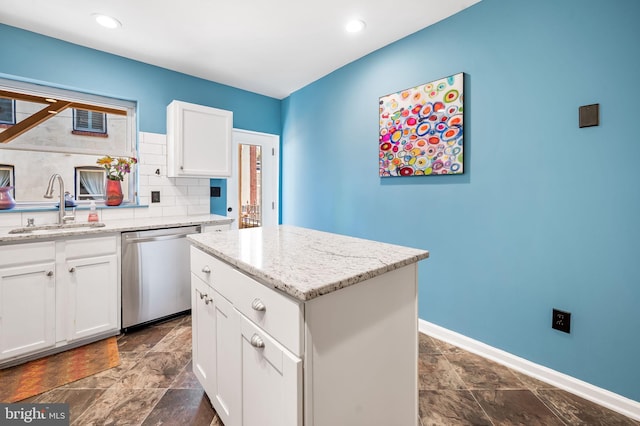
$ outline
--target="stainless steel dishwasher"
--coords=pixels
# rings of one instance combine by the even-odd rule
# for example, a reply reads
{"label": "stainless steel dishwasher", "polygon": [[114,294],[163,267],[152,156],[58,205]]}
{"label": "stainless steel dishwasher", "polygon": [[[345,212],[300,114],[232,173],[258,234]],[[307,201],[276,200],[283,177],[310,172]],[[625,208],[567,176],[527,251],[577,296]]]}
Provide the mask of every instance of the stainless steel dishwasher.
{"label": "stainless steel dishwasher", "polygon": [[191,309],[190,288],[190,261],[188,235],[200,232],[200,226],[185,227],[128,232],[122,232],[122,327],[125,331],[132,327],[151,323]]}

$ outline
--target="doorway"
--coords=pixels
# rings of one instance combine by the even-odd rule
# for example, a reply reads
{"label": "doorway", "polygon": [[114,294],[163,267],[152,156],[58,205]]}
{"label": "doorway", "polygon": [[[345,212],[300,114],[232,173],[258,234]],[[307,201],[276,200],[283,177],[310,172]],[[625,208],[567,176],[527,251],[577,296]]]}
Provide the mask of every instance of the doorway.
{"label": "doorway", "polygon": [[232,229],[239,229],[266,226],[274,226],[278,224],[279,210],[279,136],[275,135],[234,129],[232,145],[232,161],[234,165],[231,178],[227,180],[227,203],[228,211],[227,216],[233,218]]}

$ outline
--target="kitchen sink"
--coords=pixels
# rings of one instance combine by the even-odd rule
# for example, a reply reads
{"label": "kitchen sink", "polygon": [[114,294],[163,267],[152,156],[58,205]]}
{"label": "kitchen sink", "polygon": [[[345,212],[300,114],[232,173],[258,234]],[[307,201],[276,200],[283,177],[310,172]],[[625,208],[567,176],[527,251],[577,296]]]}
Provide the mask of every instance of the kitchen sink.
{"label": "kitchen sink", "polygon": [[35,231],[60,230],[78,228],[100,228],[105,226],[105,224],[101,222],[87,222],[85,223],[76,223],[54,224],[50,224],[30,226],[23,227],[10,230],[8,234],[12,234],[29,233]]}

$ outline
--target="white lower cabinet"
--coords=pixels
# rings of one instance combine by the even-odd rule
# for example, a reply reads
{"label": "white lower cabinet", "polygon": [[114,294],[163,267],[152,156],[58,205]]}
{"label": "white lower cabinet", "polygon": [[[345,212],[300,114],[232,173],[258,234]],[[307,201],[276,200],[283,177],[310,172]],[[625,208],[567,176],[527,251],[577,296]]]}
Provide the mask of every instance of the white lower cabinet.
{"label": "white lower cabinet", "polygon": [[242,350],[241,362],[242,380],[242,424],[246,426],[285,426],[302,425],[302,360],[292,354],[271,337],[243,316],[241,331],[242,340],[241,344]]}
{"label": "white lower cabinet", "polygon": [[216,412],[226,426],[240,425],[239,410],[240,404],[239,383],[237,379],[240,375],[239,314],[227,300],[216,292],[203,281],[192,273],[192,330],[193,352],[193,371],[216,408]]}
{"label": "white lower cabinet", "polygon": [[119,330],[119,239],[115,234],[104,237],[80,237],[41,242],[9,244],[0,246],[0,364],[14,362],[24,357],[33,357],[41,353],[58,351],[66,346],[118,334]]}
{"label": "white lower cabinet", "polygon": [[110,255],[71,260],[66,262],[69,281],[69,309],[68,340],[73,341],[118,328],[117,293],[112,283],[117,282],[117,255]]}
{"label": "white lower cabinet", "polygon": [[192,246],[191,251],[193,350],[193,369],[225,426],[323,426],[418,425],[418,403],[417,265],[413,264],[305,302],[298,301],[263,284],[218,259]]}
{"label": "white lower cabinet", "polygon": [[59,252],[63,252],[65,261],[63,270],[59,274],[59,279],[63,280],[67,291],[67,313],[66,321],[67,325],[66,340],[70,342],[119,329],[118,315],[119,311],[118,298],[119,279],[118,268],[118,239],[114,236],[70,239],[58,243]]}
{"label": "white lower cabinet", "polygon": [[15,248],[7,246],[0,247],[0,361],[55,347],[56,316],[55,255],[54,243],[35,243]]}

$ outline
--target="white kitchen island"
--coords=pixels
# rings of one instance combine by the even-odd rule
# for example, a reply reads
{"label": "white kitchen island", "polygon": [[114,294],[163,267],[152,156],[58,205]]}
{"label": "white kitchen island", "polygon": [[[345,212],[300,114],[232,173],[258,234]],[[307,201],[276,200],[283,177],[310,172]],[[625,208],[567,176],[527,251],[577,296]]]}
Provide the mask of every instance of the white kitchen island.
{"label": "white kitchen island", "polygon": [[418,420],[417,361],[418,356],[417,301],[417,262],[428,257],[427,251],[290,226],[256,228],[188,236],[191,243],[193,346],[193,369],[225,426],[299,426],[416,425]]}

